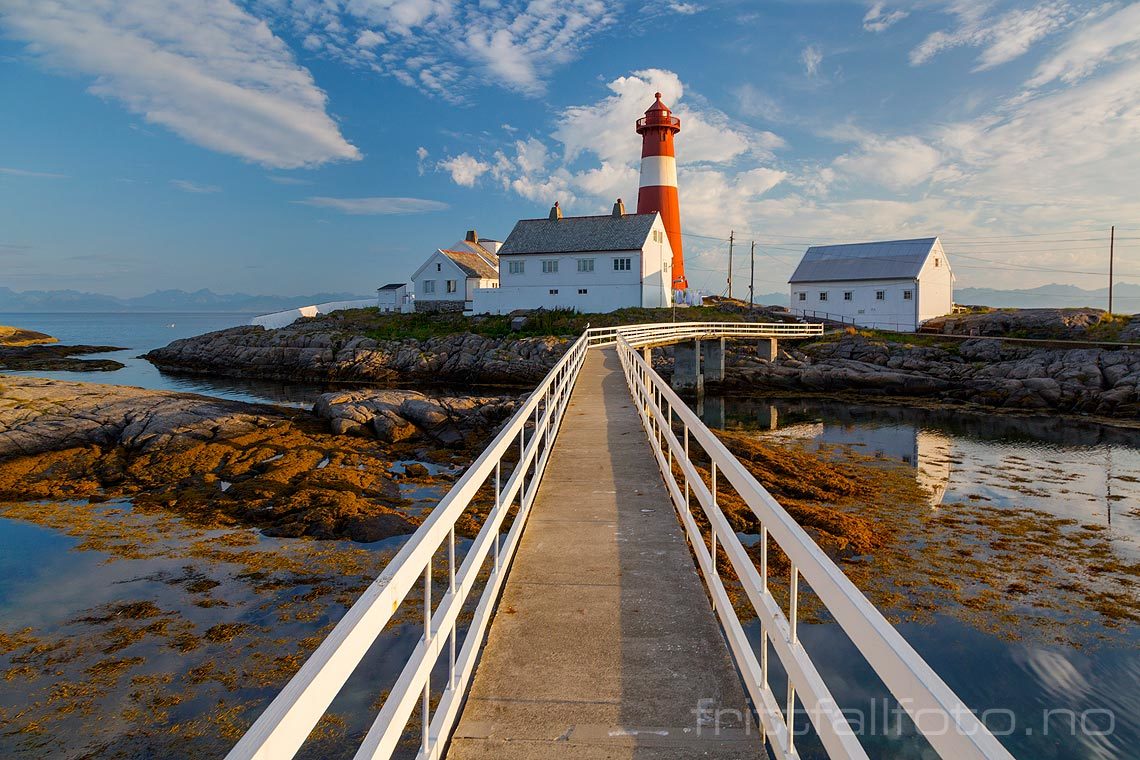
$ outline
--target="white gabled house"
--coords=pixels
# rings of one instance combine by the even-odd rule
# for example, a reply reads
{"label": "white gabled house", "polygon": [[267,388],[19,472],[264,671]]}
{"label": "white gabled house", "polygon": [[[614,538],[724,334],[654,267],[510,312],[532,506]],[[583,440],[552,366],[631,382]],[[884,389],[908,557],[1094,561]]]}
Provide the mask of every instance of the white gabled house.
{"label": "white gabled house", "polygon": [[610,215],[563,217],[557,203],[548,218],[520,220],[498,250],[500,278],[497,288],[476,289],[473,309],[475,313],[505,314],[518,309],[568,308],[587,313],[607,312],[624,307],[662,307],[671,305],[671,248],[659,213],[626,214],[620,200]]}
{"label": "white gabled house", "polygon": [[938,237],[809,247],[789,280],[791,310],[797,314],[845,320],[859,326],[902,331],[915,331],[923,322],[952,312],[954,275]]}
{"label": "white gabled house", "polygon": [[[479,288],[495,289],[499,283],[498,258],[491,248],[482,246],[475,231],[470,230],[465,239],[446,248],[436,249],[411,277],[413,283],[415,312],[461,311],[470,310],[475,292]],[[498,241],[487,241],[497,247]]]}

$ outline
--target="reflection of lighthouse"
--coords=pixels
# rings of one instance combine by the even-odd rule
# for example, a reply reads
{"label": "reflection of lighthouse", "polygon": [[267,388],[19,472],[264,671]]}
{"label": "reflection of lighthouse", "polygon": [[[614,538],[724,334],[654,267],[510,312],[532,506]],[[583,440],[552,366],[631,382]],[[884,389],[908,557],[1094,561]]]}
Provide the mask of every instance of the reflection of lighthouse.
{"label": "reflection of lighthouse", "polygon": [[660,212],[672,251],[672,286],[674,290],[684,290],[688,287],[684,271],[676,166],[673,135],[680,131],[680,122],[661,101],[661,92],[656,92],[655,102],[636,123],[636,131],[643,136],[642,158],[637,213]]}

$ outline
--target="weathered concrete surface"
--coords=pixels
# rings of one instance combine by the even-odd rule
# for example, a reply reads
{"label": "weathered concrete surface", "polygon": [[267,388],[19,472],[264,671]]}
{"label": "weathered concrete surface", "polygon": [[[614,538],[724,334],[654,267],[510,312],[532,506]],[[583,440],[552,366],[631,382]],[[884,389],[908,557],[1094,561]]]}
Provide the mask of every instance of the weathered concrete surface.
{"label": "weathered concrete surface", "polygon": [[723,721],[719,737],[707,723],[698,730],[697,705],[740,711],[744,703],[742,689],[636,414],[613,351],[589,353],[534,506],[448,755],[452,759],[487,758],[760,758],[760,741],[753,724],[749,736],[740,722]]}
{"label": "weathered concrete surface", "polygon": [[671,382],[673,388],[680,391],[693,391],[700,393],[703,388],[703,376],[701,362],[701,340],[695,340],[677,343],[673,347],[674,364]]}

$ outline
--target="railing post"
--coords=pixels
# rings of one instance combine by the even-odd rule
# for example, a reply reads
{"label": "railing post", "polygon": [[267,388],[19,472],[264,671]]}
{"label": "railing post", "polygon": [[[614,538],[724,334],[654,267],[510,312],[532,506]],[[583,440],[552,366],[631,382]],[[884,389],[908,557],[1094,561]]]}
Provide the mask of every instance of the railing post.
{"label": "railing post", "polygon": [[[791,569],[789,610],[790,644],[794,647],[798,641],[797,621],[798,615],[798,570],[793,563]],[[788,682],[787,703],[788,749],[792,752],[795,733],[794,729],[795,713],[794,707],[795,703],[795,685],[789,676]]]}

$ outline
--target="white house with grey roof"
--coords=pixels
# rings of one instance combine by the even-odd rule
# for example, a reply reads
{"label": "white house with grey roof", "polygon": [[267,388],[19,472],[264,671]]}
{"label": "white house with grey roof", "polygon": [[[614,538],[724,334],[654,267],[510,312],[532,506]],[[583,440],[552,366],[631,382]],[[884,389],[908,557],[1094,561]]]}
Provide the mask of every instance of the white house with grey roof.
{"label": "white house with grey roof", "polygon": [[791,311],[810,317],[822,317],[851,322],[858,326],[914,332],[924,321],[953,312],[954,275],[938,237],[809,247],[789,280]]}
{"label": "white house with grey roof", "polygon": [[567,308],[586,313],[608,312],[625,307],[662,307],[671,305],[671,249],[660,214],[626,214],[620,200],[610,215],[563,217],[557,203],[548,218],[519,220],[498,251],[500,280],[497,288],[476,289],[473,309],[475,313],[505,314],[518,309]]}
{"label": "white house with grey roof", "polygon": [[414,295],[414,310],[418,312],[462,311],[471,309],[475,292],[479,288],[495,289],[499,284],[498,258],[494,251],[499,247],[498,241],[481,241],[475,230],[469,230],[465,239],[445,248],[436,249],[412,276]]}

